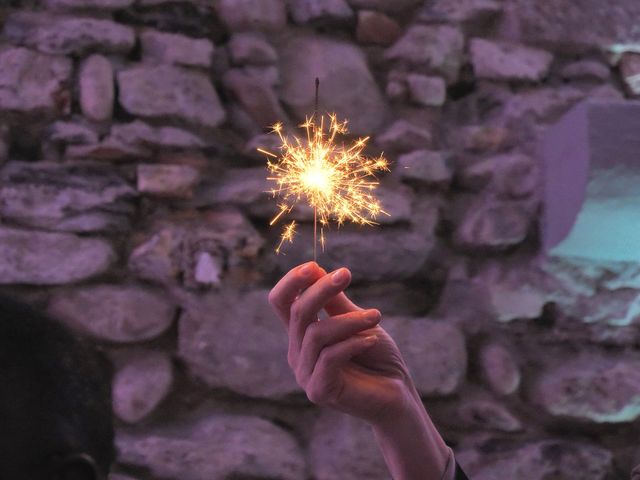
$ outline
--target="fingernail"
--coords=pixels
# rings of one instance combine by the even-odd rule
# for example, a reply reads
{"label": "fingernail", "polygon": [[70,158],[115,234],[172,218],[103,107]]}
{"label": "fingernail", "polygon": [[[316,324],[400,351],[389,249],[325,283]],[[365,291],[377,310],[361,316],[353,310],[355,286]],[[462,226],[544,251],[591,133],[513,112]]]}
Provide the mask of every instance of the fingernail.
{"label": "fingernail", "polygon": [[347,270],[343,268],[342,268],[332,274],[332,283],[336,285],[343,283],[347,278],[348,276]]}
{"label": "fingernail", "polygon": [[381,319],[381,315],[380,311],[376,309],[371,309],[373,310],[367,310],[364,315],[365,315],[365,320],[368,322],[372,323],[376,323]]}
{"label": "fingernail", "polygon": [[309,262],[301,267],[300,268],[299,272],[301,275],[306,277],[307,276],[312,272],[313,266],[313,262]]}

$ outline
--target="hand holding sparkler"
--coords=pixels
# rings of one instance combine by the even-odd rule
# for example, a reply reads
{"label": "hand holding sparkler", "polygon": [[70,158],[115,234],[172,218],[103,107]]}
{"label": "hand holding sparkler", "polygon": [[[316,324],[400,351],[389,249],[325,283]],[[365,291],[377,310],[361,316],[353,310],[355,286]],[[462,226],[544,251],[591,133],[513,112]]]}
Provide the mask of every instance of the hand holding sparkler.
{"label": "hand holding sparkler", "polygon": [[[393,340],[380,325],[381,317],[377,310],[364,310],[352,303],[344,292],[351,280],[350,272],[344,267],[328,274],[313,261],[289,271],[270,292],[269,301],[284,323],[288,332],[289,342],[288,359],[297,381],[312,402],[361,418],[370,423],[393,478],[408,480],[441,480],[452,467],[452,454],[438,433],[425,410],[400,351]],[[325,310],[329,317],[318,322],[320,310]]]}

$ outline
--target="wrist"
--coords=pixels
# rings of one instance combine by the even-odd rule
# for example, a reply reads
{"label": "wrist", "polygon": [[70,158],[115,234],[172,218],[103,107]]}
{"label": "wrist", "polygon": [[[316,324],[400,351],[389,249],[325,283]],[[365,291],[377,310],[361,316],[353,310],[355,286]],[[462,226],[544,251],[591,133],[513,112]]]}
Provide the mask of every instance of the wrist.
{"label": "wrist", "polygon": [[441,479],[446,469],[450,454],[448,448],[433,424],[413,386],[409,385],[405,390],[402,401],[390,408],[387,414],[372,424],[375,436],[393,478],[399,480],[437,480]]}

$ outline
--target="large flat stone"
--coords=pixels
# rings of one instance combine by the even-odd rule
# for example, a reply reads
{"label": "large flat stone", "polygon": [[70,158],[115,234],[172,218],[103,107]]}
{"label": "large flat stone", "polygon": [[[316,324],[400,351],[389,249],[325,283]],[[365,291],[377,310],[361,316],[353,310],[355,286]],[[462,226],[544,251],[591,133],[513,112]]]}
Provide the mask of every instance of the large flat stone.
{"label": "large flat stone", "polygon": [[604,423],[631,423],[640,416],[640,360],[636,357],[618,358],[597,354],[585,354],[548,369],[542,375],[533,392],[533,399],[543,407],[552,416],[599,424]]}
{"label": "large flat stone", "polygon": [[[240,293],[228,289],[206,295],[187,307],[179,322],[179,354],[191,372],[212,387],[224,388],[253,397],[277,398],[301,391],[287,363],[287,342],[286,333],[281,322],[272,312],[267,300],[268,290],[262,290]],[[245,332],[253,332],[249,336]]]}
{"label": "large flat stone", "polygon": [[113,68],[111,62],[105,57],[98,54],[94,54],[87,58],[82,64],[79,75],[79,87],[80,105],[84,116],[90,120],[97,122],[103,122],[111,119],[113,113],[115,94],[115,85]]}
{"label": "large flat stone", "polygon": [[[636,20],[640,14],[640,3],[618,0],[606,4],[596,0],[582,0],[578,2],[571,0],[547,0],[543,2],[532,2],[528,0],[515,0],[511,14],[514,15],[519,25],[519,34],[522,40],[528,43],[544,45],[572,53],[603,49],[617,43],[637,43],[640,39]],[[598,28],[585,28],[588,24]]]}
{"label": "large flat stone", "polygon": [[256,417],[221,415],[213,415],[204,418],[193,424],[176,426],[168,430],[141,434],[119,434],[116,439],[116,445],[120,452],[119,462],[125,465],[146,469],[159,478],[178,478],[182,480],[203,480],[241,478],[269,478],[285,480],[306,480],[306,464],[299,446],[289,433],[266,420]]}
{"label": "large flat stone", "polygon": [[165,353],[155,352],[141,352],[134,355],[117,371],[113,378],[112,387],[113,408],[114,412],[119,419],[128,423],[136,423],[148,416],[154,411],[170,392],[174,382],[173,367],[170,359]]}
{"label": "large flat stone", "polygon": [[450,84],[457,80],[460,68],[463,60],[464,36],[461,30],[455,27],[447,26],[430,26],[418,24],[410,27],[402,37],[391,47],[384,54],[385,59],[415,67],[425,68],[434,73],[441,74]]}
{"label": "large flat stone", "polygon": [[[325,230],[326,245],[324,253],[318,245],[318,260],[326,270],[346,266],[350,268],[356,281],[364,280],[369,282],[399,280],[410,278],[420,272],[426,261],[433,255],[436,244],[434,230],[438,220],[437,210],[433,208],[421,213],[419,217],[423,224],[422,229],[412,228],[372,226]],[[277,262],[282,272],[313,258],[313,227],[302,226],[292,245],[287,244],[281,249],[284,254],[277,257]]]}
{"label": "large flat stone", "polygon": [[387,105],[370,71],[363,53],[356,47],[348,43],[317,35],[295,35],[285,41],[280,50],[280,67],[282,75],[281,99],[287,105],[299,120],[314,113],[315,92],[314,87],[316,78],[320,79],[319,100],[321,111],[335,112],[340,119],[349,119],[349,132],[356,135],[369,135],[383,125],[387,112]]}
{"label": "large flat stone", "polygon": [[91,52],[114,53],[127,54],[133,47],[135,43],[135,35],[133,29],[110,20],[105,20],[86,17],[75,17],[63,15],[56,15],[40,12],[31,12],[24,11],[11,14],[7,19],[3,34],[12,42],[32,48],[46,54],[81,55]]}
{"label": "large flat stone", "polygon": [[123,108],[128,112],[145,118],[163,120],[176,120],[191,125],[208,129],[215,128],[225,120],[225,111],[211,82],[206,74],[167,65],[159,66],[138,66],[123,70],[118,73],[119,101]]}
{"label": "large flat stone", "polygon": [[219,0],[215,5],[218,14],[223,21],[230,30],[236,31],[262,29],[269,30],[275,30],[285,27],[287,20],[287,16],[285,0]]}
{"label": "large flat stone", "polygon": [[0,284],[18,284],[51,285],[71,283],[87,279],[106,271],[116,259],[115,251],[109,243],[102,239],[82,238],[71,234],[38,232],[4,227],[0,227]]}
{"label": "large flat stone", "polygon": [[313,427],[310,448],[310,464],[313,475],[317,480],[331,480],[335,479],[348,480],[386,480],[390,479],[388,470],[376,444],[371,427],[362,420],[330,410],[324,410]]}
{"label": "large flat stone", "polygon": [[113,285],[103,284],[57,292],[50,300],[49,311],[73,329],[101,341],[124,343],[139,342],[157,337],[169,328],[173,322],[175,313],[175,304],[161,291],[133,285]]}
{"label": "large flat stone", "polygon": [[575,442],[557,439],[549,439],[522,444],[515,444],[509,439],[509,444],[501,443],[492,448],[480,448],[476,450],[457,452],[456,457],[467,474],[475,480],[493,480],[499,478],[538,480],[546,480],[552,478],[567,480],[607,480],[614,470],[612,453],[604,448],[588,443],[577,441]]}
{"label": "large flat stone", "polygon": [[214,49],[213,43],[207,39],[195,39],[183,35],[150,30],[146,30],[140,34],[140,40],[142,48],[143,62],[154,64],[161,63],[174,64],[192,67],[208,68],[211,66]]}
{"label": "large flat stone", "polygon": [[69,111],[71,103],[71,94],[69,88],[73,67],[72,61],[65,57],[45,55],[23,48],[7,48],[0,51],[0,114],[4,115],[15,114],[27,114],[33,116],[58,116]]}
{"label": "large flat stone", "polygon": [[353,17],[354,13],[345,0],[289,0],[288,5],[295,23],[302,24],[309,22],[338,23],[347,21]]}
{"label": "large flat stone", "polygon": [[109,11],[113,11],[128,8],[133,5],[134,0],[45,0],[45,3],[48,9],[55,10],[59,10],[63,11],[70,10],[86,10]]}
{"label": "large flat stone", "polygon": [[383,319],[382,325],[396,342],[409,368],[418,392],[423,396],[430,397],[445,396],[455,393],[460,387],[464,381],[466,373],[467,355],[464,336],[456,326],[440,321],[436,321],[420,318],[390,317]]}
{"label": "large flat stone", "polygon": [[135,189],[110,167],[88,162],[63,164],[44,162],[33,163],[19,162],[10,162],[0,170],[0,215],[15,222],[34,227],[65,231],[101,231],[127,219],[133,211],[133,199],[136,195]]}
{"label": "large flat stone", "polygon": [[495,80],[510,81],[514,80],[521,81],[540,81],[548,74],[553,58],[552,54],[542,50],[529,47],[502,42],[491,41],[480,38],[473,38],[470,46],[471,54],[471,59],[476,77]]}

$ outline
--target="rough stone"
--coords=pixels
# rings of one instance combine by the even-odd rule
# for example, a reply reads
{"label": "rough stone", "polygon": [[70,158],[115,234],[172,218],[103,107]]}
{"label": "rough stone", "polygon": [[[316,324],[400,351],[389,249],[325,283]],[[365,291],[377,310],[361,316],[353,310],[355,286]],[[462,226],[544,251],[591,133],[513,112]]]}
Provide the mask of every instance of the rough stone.
{"label": "rough stone", "polygon": [[514,320],[531,319],[539,318],[542,314],[544,305],[547,303],[548,299],[544,293],[533,288],[527,285],[523,285],[503,283],[497,283],[489,286],[489,297],[495,319],[500,322],[509,322]]}
{"label": "rough stone", "polygon": [[232,62],[237,65],[243,65],[247,64],[254,65],[269,65],[277,62],[278,56],[276,51],[267,41],[264,35],[254,32],[235,33],[231,38],[227,47],[229,51]]}
{"label": "rough stone", "polygon": [[391,47],[385,52],[384,59],[405,63],[414,67],[426,68],[435,73],[441,74],[449,84],[457,80],[462,62],[464,43],[464,36],[458,28],[447,26],[436,26],[416,25],[409,28],[403,36]]}
{"label": "rough stone", "polygon": [[66,144],[80,144],[78,145],[94,144],[98,142],[98,134],[94,129],[82,122],[66,121],[57,121],[52,123],[49,129],[49,139],[55,142],[58,142]]}
{"label": "rough stone", "polygon": [[389,13],[396,13],[405,12],[415,7],[422,2],[419,0],[396,0],[392,2],[385,0],[347,0],[350,5],[354,8],[361,9],[377,10]]}
{"label": "rough stone", "polygon": [[[314,108],[315,96],[313,86],[316,78],[320,79],[320,92],[319,99],[323,109],[337,114],[340,119],[349,119],[349,132],[354,135],[369,135],[377,130],[385,121],[387,112],[386,103],[368,67],[365,57],[359,49],[348,43],[316,35],[297,35],[288,39],[280,50],[280,65],[282,77],[281,99],[300,120],[306,117]],[[359,95],[352,95],[355,90]]]}
{"label": "rough stone", "polygon": [[433,22],[450,22],[477,23],[486,22],[495,18],[502,12],[502,6],[501,2],[494,0],[458,0],[454,2],[447,0],[437,0],[427,5],[420,13],[417,18],[422,21]]}
{"label": "rough stone", "polygon": [[596,354],[585,354],[553,366],[543,373],[532,394],[533,400],[540,404],[548,413],[554,416],[596,423],[631,423],[640,416],[640,396],[637,389],[640,384],[640,360],[630,355],[623,359]]}
{"label": "rough stone", "polygon": [[131,51],[135,43],[135,35],[133,29],[109,20],[96,19],[87,17],[75,17],[60,15],[53,15],[42,12],[31,12],[24,11],[11,14],[7,19],[4,31],[6,38],[17,44],[31,48],[46,54],[61,55],[83,55],[90,52],[115,53],[127,54]]}
{"label": "rough stone", "polygon": [[272,197],[267,191],[274,186],[267,180],[264,167],[254,167],[256,168],[227,169],[217,182],[214,183],[212,191],[206,194],[216,204],[230,204],[244,206],[248,206],[253,205],[266,207],[269,215],[278,211],[277,206],[270,205],[268,199]]}
{"label": "rough stone", "polygon": [[214,46],[210,40],[206,39],[194,39],[183,35],[156,31],[152,30],[145,30],[140,35],[143,62],[153,64],[163,63],[168,64],[173,64],[190,67],[211,68]]}
{"label": "rough stone", "polygon": [[610,69],[607,65],[601,62],[593,60],[578,60],[567,65],[561,70],[561,74],[564,79],[571,80],[587,80],[603,82],[608,80],[611,74]]}
{"label": "rough stone", "polygon": [[400,153],[422,149],[430,147],[432,142],[432,136],[429,130],[418,127],[404,120],[397,120],[385,131],[376,138],[376,142],[385,152]]}
{"label": "rough stone", "polygon": [[561,478],[565,480],[606,480],[613,474],[613,456],[611,452],[598,446],[582,442],[572,442],[550,439],[518,445],[509,440],[510,445],[504,444],[471,451],[457,452],[456,458],[460,461],[462,467],[470,477],[479,480],[492,480],[498,478],[525,478],[529,480],[543,480],[553,478]]}
{"label": "rough stone", "polygon": [[446,84],[443,78],[437,77],[430,77],[419,74],[408,74],[406,79],[411,100],[419,105],[426,106],[441,106],[445,103],[446,97]]}
{"label": "rough stone", "polygon": [[394,19],[382,13],[368,10],[359,10],[357,16],[356,37],[359,43],[368,44],[374,44],[384,46],[388,46],[394,43],[399,37],[401,33],[401,27]]}
{"label": "rough stone", "polygon": [[[543,3],[524,0],[515,0],[511,11],[518,26],[518,35],[524,42],[543,45],[567,53],[579,53],[599,50],[606,46],[638,42],[640,38],[635,20],[640,14],[640,4],[633,2],[617,2],[614,8],[597,0],[583,0],[579,3],[565,0],[549,0]],[[599,28],[585,28],[586,25],[595,25]]]}
{"label": "rough stone", "polygon": [[470,46],[471,60],[476,77],[497,80],[509,81],[513,80],[534,82],[542,80],[548,73],[554,56],[549,52],[520,45],[492,41],[479,38],[473,38]]}
{"label": "rough stone", "polygon": [[[133,208],[131,203],[136,191],[121,177],[110,168],[88,162],[63,164],[44,162],[35,163],[17,162],[9,162],[0,172],[0,215],[4,218],[29,226],[55,230],[87,232],[106,229],[117,223],[117,219],[128,216]],[[81,221],[94,214],[99,215],[93,220],[85,223]],[[94,221],[102,217],[101,223]],[[70,227],[75,224],[77,229]]]}
{"label": "rough stone", "polygon": [[484,345],[479,354],[479,363],[480,373],[484,380],[489,386],[493,392],[499,395],[510,395],[514,393],[518,390],[521,379],[521,374],[518,366],[510,351],[502,345],[495,343]]}
{"label": "rough stone", "polygon": [[280,104],[273,88],[261,78],[250,74],[241,69],[231,69],[224,75],[224,84],[241,106],[258,125],[263,128],[274,124],[279,121],[284,121],[287,117]]}
{"label": "rough stone", "polygon": [[127,148],[143,150],[146,148],[163,149],[195,149],[207,146],[207,142],[197,135],[188,131],[179,128],[167,126],[163,127],[154,127],[139,120],[126,124],[116,124],[111,127],[110,135],[101,143],[115,145],[119,144]]}
{"label": "rough stone", "polygon": [[620,73],[627,89],[631,95],[636,96],[640,95],[640,54],[630,53],[624,53],[620,62]]}
{"label": "rough stone", "polygon": [[137,189],[142,193],[171,197],[175,197],[190,198],[196,185],[200,179],[200,174],[196,169],[188,165],[145,164],[137,164]]}
{"label": "rough stone", "polygon": [[208,253],[216,264],[221,266],[222,278],[247,278],[246,269],[255,258],[263,243],[262,238],[242,214],[232,210],[219,210],[185,216],[169,217],[165,220],[154,223],[130,254],[128,264],[130,269],[141,278],[162,283],[173,283],[179,275],[188,288],[196,288],[212,285],[209,280],[202,281],[198,279],[198,265],[202,270],[202,253]]}
{"label": "rough stone", "polygon": [[509,130],[503,127],[473,125],[460,128],[458,132],[454,132],[454,144],[459,146],[464,150],[476,153],[494,153],[503,150],[511,145],[512,141],[511,134]]}
{"label": "rough stone", "polygon": [[0,227],[0,280],[0,284],[56,285],[75,282],[95,276],[106,271],[115,260],[115,252],[109,243],[101,239],[83,238],[71,234],[38,232],[4,227]]}
{"label": "rough stone", "polygon": [[132,6],[135,0],[46,0],[45,3],[48,9],[64,11],[77,10],[87,10],[112,11],[126,9]]}
{"label": "rough stone", "polygon": [[277,30],[283,28],[286,24],[286,6],[284,0],[221,0],[216,3],[216,9],[220,17],[230,30],[235,31],[256,29],[271,30]]}
{"label": "rough stone", "polygon": [[512,414],[504,405],[489,399],[471,399],[473,400],[463,401],[459,408],[456,416],[459,420],[459,427],[485,431],[489,430],[509,433],[518,432],[523,430],[523,426],[519,419]]}
{"label": "rough stone", "polygon": [[22,48],[7,48],[0,51],[0,114],[6,115],[15,114],[27,114],[33,116],[57,116],[68,113],[71,103],[71,94],[69,90],[69,82],[71,77],[73,66],[69,58],[44,55]]}
{"label": "rough stone", "polygon": [[422,396],[430,397],[445,396],[455,393],[460,387],[464,381],[466,372],[467,356],[464,336],[456,326],[440,321],[434,321],[422,318],[387,317],[383,321],[382,326],[396,342],[408,366],[417,389]]}
{"label": "rough stone", "polygon": [[179,478],[183,480],[205,480],[229,478],[276,478],[284,480],[304,480],[306,476],[306,464],[299,446],[289,433],[266,420],[256,417],[221,415],[210,415],[192,424],[175,427],[170,431],[161,431],[140,435],[119,434],[116,438],[116,445],[121,454],[119,461],[123,464],[145,469],[158,478]]}
{"label": "rough stone", "polygon": [[[260,290],[243,293],[226,290],[210,294],[187,306],[179,322],[179,355],[186,363],[191,372],[211,387],[224,388],[252,397],[278,398],[301,391],[287,363],[287,338],[280,321],[272,312],[267,302],[268,291]],[[253,332],[249,337],[245,332]],[[231,339],[243,339],[238,342]]]}
{"label": "rough stone", "polygon": [[418,150],[402,155],[398,158],[397,165],[395,172],[400,179],[407,181],[440,188],[448,188],[453,176],[452,166],[450,160],[450,156],[444,152],[425,150]]}
{"label": "rough stone", "polygon": [[115,94],[114,75],[113,68],[110,61],[105,57],[98,54],[94,54],[84,60],[80,68],[79,78],[80,100],[80,104],[83,115],[90,120],[97,122],[107,121],[111,119],[113,112]]}
{"label": "rough stone", "polygon": [[455,233],[454,240],[457,246],[467,249],[480,249],[503,250],[523,242],[528,234],[531,223],[531,214],[524,208],[516,203],[490,201],[476,204],[470,206]]}
{"label": "rough stone", "polygon": [[171,390],[173,383],[173,369],[171,361],[165,354],[158,352],[149,352],[136,355],[117,371],[114,377],[112,389],[114,412],[120,420],[129,423],[136,423],[148,416],[158,407]]}
{"label": "rough stone", "polygon": [[379,453],[371,428],[362,420],[330,410],[324,410],[313,427],[310,448],[310,465],[313,477],[319,480],[331,480],[339,478],[343,480],[360,480],[365,478],[369,480],[389,480],[389,474],[383,458]]}
{"label": "rough stone", "polygon": [[353,11],[345,0],[287,0],[291,14],[295,23],[302,24],[318,21],[327,22],[345,22],[353,17]]}
{"label": "rough stone", "polygon": [[375,221],[379,224],[383,225],[399,223],[409,223],[412,218],[412,205],[414,198],[413,191],[408,187],[392,180],[386,180],[379,185],[375,192],[375,196],[380,202],[382,209],[387,213],[377,217]]}
{"label": "rough stone", "polygon": [[539,183],[539,171],[533,159],[526,155],[515,153],[495,156],[480,161],[462,170],[459,176],[460,185],[478,192],[487,186],[498,193],[505,196],[515,198],[523,197],[531,194]]}
{"label": "rough stone", "polygon": [[210,286],[219,285],[221,282],[221,277],[224,266],[222,264],[222,260],[218,257],[214,257],[208,252],[198,252],[196,259],[196,264],[194,270],[194,278],[195,282],[201,285]]}
{"label": "rough stone", "polygon": [[214,128],[221,124],[225,118],[225,113],[217,94],[207,75],[203,73],[191,71],[172,66],[163,65],[154,67],[150,66],[139,66],[120,71],[117,75],[119,91],[119,102],[126,111],[134,115],[152,119],[175,119],[197,127]]}
{"label": "rough stone", "polygon": [[131,285],[111,285],[103,284],[77,288],[70,291],[55,292],[50,301],[49,311],[64,322],[71,328],[101,341],[121,343],[139,342],[156,338],[168,329],[173,322],[176,309],[174,303],[162,292],[143,287]]}
{"label": "rough stone", "polygon": [[65,150],[64,155],[65,158],[73,161],[90,159],[95,160],[121,161],[122,160],[138,160],[151,157],[152,154],[151,150],[143,146],[132,145],[122,141],[112,136],[108,136],[97,144],[72,145],[68,145]]}
{"label": "rough stone", "polygon": [[514,95],[505,103],[501,113],[501,126],[518,123],[526,119],[530,119],[541,122],[549,122],[568,110],[572,106],[586,96],[583,90],[572,87],[562,87],[558,88],[546,88],[536,89],[526,92],[521,92],[517,95]]}

